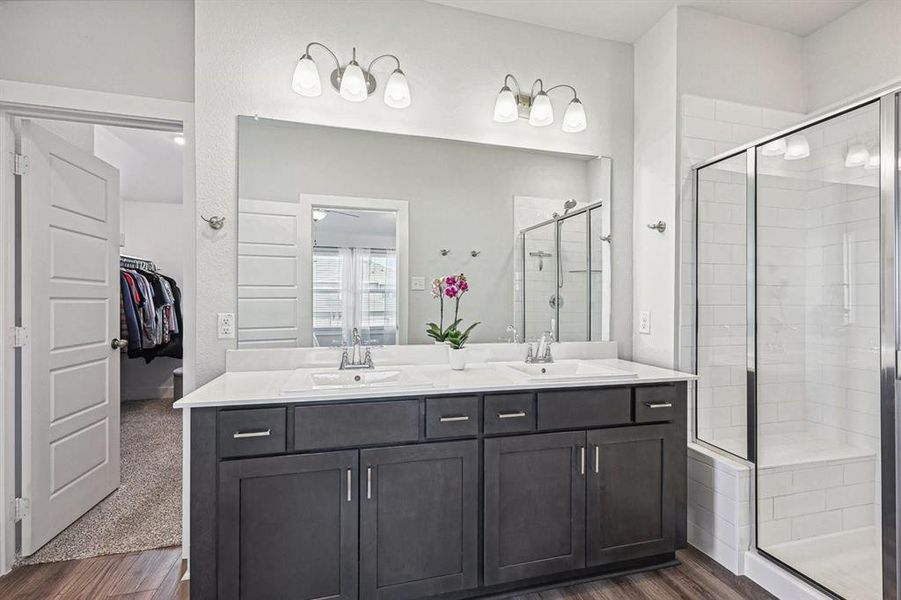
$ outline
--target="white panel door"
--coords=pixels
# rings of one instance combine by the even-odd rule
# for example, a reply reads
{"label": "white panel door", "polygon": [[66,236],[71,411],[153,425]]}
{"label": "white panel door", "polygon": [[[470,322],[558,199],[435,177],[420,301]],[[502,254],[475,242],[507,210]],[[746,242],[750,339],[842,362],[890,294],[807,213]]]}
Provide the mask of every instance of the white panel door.
{"label": "white panel door", "polygon": [[238,255],[238,315],[237,346],[243,348],[296,347],[303,344],[299,332],[299,269],[300,259],[298,221],[299,204],[294,203],[248,199],[241,198],[239,202]]}
{"label": "white panel door", "polygon": [[119,175],[117,169],[28,121],[21,122],[22,153],[28,157],[28,169],[22,178],[22,267],[23,323],[31,337],[22,354],[22,490],[31,507],[22,523],[22,555],[30,555],[118,487],[120,474],[119,406],[119,351],[111,348],[111,341],[119,336]]}

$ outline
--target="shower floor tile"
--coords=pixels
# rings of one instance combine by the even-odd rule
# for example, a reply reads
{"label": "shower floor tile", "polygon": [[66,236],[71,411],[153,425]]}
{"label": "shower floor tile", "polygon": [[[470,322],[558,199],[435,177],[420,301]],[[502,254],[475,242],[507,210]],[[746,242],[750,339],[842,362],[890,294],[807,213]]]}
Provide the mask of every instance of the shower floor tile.
{"label": "shower floor tile", "polygon": [[879,531],[875,526],[763,547],[764,551],[848,600],[877,600],[881,598],[882,562]]}

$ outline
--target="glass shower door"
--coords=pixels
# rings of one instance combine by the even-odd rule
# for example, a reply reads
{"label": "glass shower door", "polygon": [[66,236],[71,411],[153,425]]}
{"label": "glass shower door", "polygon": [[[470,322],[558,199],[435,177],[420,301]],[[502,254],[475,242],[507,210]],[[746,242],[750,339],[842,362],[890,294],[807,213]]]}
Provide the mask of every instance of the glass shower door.
{"label": "glass shower door", "polygon": [[589,315],[589,293],[588,212],[583,212],[558,221],[558,273],[556,299],[558,306],[558,341],[587,341],[589,337],[588,325]]}
{"label": "glass shower door", "polygon": [[556,222],[550,222],[539,227],[528,229],[523,232],[523,274],[522,279],[523,314],[522,339],[536,339],[548,330],[554,331],[556,327],[556,284],[558,255],[556,245]]}
{"label": "glass shower door", "polygon": [[757,548],[843,598],[854,599],[882,598],[880,447],[880,238],[879,103],[874,102],[756,148],[756,153],[757,443]]}

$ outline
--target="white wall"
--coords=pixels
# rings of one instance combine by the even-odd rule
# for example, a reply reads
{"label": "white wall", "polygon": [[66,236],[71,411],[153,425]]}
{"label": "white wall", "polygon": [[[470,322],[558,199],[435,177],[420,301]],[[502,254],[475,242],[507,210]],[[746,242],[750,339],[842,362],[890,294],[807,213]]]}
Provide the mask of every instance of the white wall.
{"label": "white wall", "polygon": [[[633,358],[638,361],[663,366],[673,366],[675,356],[675,285],[677,218],[676,205],[677,193],[677,53],[677,10],[671,10],[635,44],[635,66],[634,211],[633,254],[634,274],[633,333]],[[650,335],[638,333],[637,320],[641,311],[651,312]],[[656,223],[661,220],[667,223],[668,229],[662,234],[647,228],[647,224]]]}
{"label": "white wall", "polygon": [[805,38],[805,64],[807,75],[807,112],[816,112],[840,101],[901,80],[901,3],[897,0],[870,0]]}
{"label": "white wall", "polygon": [[770,108],[800,112],[804,112],[806,106],[805,87],[804,39],[795,35],[711,14],[688,7],[679,7],[678,12],[678,73],[680,93],[704,96]]}
{"label": "white wall", "polygon": [[25,0],[0,3],[0,79],[12,80],[159,98],[190,101],[193,97],[193,2],[189,0],[59,0],[51,2]]}
{"label": "white wall", "polygon": [[[198,294],[197,320],[198,380],[201,384],[224,370],[225,350],[235,342],[216,340],[216,312],[236,312],[236,248],[237,194],[235,159],[237,155],[236,116],[255,113],[263,117],[569,152],[613,156],[614,164],[615,251],[626,255],[629,246],[632,146],[632,49],[628,45],[580,36],[425,3],[393,2],[308,2],[200,3],[195,4],[196,54],[195,80],[198,213],[226,215],[228,225],[219,232],[200,228],[197,241]],[[414,104],[404,112],[388,108],[376,97],[363,104],[349,104],[327,88],[318,99],[303,98],[290,91],[291,73],[306,41],[325,41],[347,59],[353,44],[363,59],[388,51],[399,55],[411,86]],[[527,81],[540,76],[553,83],[566,82],[576,85],[588,113],[589,127],[584,133],[568,136],[555,127],[535,129],[522,122],[504,125],[492,122],[493,101],[507,71]],[[328,57],[317,55],[324,72]],[[556,99],[558,110],[563,111],[562,99]],[[388,73],[376,69],[382,81]]]}

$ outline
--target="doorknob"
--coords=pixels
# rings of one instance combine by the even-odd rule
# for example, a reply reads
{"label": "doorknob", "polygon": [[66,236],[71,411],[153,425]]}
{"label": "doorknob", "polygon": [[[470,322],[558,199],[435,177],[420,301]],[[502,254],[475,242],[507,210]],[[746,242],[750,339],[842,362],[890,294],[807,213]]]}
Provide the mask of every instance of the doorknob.
{"label": "doorknob", "polygon": [[126,348],[128,344],[128,340],[116,339],[111,340],[111,348],[117,350]]}

